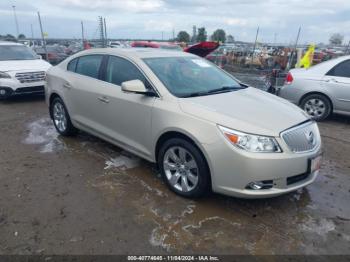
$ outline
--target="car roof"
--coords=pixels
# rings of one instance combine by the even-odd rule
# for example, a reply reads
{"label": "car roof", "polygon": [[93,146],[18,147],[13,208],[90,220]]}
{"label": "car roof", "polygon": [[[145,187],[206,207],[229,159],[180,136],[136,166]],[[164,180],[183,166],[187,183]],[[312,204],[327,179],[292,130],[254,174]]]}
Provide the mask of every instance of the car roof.
{"label": "car roof", "polygon": [[9,41],[0,41],[0,45],[8,45],[6,46],[10,45],[23,46],[23,44]]}
{"label": "car roof", "polygon": [[125,56],[131,58],[140,58],[138,59],[146,58],[169,57],[197,57],[194,55],[186,52],[171,50],[167,50],[156,48],[117,48],[119,49],[113,48],[98,48],[94,49],[91,49],[83,51],[77,54],[77,56],[92,54],[102,53],[106,54],[115,55]]}
{"label": "car roof", "polygon": [[339,63],[350,59],[350,55],[345,55],[347,56],[342,56],[320,63],[309,68],[308,71],[317,73],[324,74],[326,73],[332,68]]}

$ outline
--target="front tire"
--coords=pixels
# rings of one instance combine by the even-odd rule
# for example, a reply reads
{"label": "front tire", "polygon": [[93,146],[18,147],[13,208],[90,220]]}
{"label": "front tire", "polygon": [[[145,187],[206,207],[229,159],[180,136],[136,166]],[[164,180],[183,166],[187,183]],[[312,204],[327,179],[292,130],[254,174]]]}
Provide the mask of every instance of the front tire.
{"label": "front tire", "polygon": [[78,130],[74,127],[72,123],[68,112],[64,103],[61,98],[57,97],[55,98],[54,98],[50,105],[50,114],[51,114],[54,125],[58,133],[64,136],[72,136],[76,134]]}
{"label": "front tire", "polygon": [[316,121],[320,121],[324,120],[331,114],[332,110],[331,102],[330,101],[326,96],[319,94],[310,94],[312,95],[308,95],[302,100],[300,105],[303,110]]}
{"label": "front tire", "polygon": [[195,198],[203,196],[210,191],[210,174],[208,166],[203,155],[199,149],[191,143],[184,139],[180,138],[173,138],[166,141],[161,147],[158,156],[158,165],[163,178],[167,185],[171,190],[179,195],[190,198]]}

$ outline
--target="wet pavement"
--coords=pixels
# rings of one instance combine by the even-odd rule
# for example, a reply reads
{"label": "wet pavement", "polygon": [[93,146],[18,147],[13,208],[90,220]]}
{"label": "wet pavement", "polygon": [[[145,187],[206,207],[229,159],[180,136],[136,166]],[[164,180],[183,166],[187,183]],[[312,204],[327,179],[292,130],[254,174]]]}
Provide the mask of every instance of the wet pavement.
{"label": "wet pavement", "polygon": [[350,117],[335,116],[319,125],[323,137],[324,159],[320,174],[315,183],[302,190],[276,198],[261,200],[245,200],[213,194],[203,199],[191,200],[178,197],[167,189],[154,165],[132,155],[119,148],[84,133],[72,138],[64,138],[57,135],[48,116],[46,106],[42,99],[29,98],[0,103],[0,254],[159,254],[168,253],[261,254],[350,254]]}

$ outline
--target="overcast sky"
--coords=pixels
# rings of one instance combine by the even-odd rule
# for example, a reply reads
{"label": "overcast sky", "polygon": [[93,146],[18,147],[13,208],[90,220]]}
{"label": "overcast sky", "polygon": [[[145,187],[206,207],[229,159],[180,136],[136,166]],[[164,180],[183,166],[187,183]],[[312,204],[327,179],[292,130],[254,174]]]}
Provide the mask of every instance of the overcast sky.
{"label": "overcast sky", "polygon": [[320,42],[328,42],[329,36],[335,32],[345,35],[345,41],[350,41],[350,0],[29,0],[0,0],[0,34],[10,33],[16,34],[12,5],[16,6],[20,32],[28,36],[31,35],[30,25],[33,25],[34,37],[39,37],[39,26],[36,12],[40,11],[45,32],[52,38],[81,37],[81,28],[80,21],[84,21],[87,38],[97,37],[98,16],[106,17],[108,37],[117,38],[130,38],[161,39],[163,30],[165,39],[172,37],[172,31],[186,30],[191,34],[193,25],[200,27],[205,26],[209,35],[217,28],[221,28],[234,36],[236,40],[254,41],[257,26],[260,26],[259,41],[273,42],[275,34],[278,42],[288,43],[295,40],[299,26],[302,26],[301,43]]}

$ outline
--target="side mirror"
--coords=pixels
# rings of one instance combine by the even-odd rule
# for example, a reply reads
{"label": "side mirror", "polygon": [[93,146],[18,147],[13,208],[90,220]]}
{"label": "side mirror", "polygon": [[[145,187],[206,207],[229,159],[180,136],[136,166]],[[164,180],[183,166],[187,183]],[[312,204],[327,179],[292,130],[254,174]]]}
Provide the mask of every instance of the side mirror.
{"label": "side mirror", "polygon": [[142,94],[146,94],[148,91],[142,81],[138,80],[129,80],[131,81],[126,81],[121,84],[121,87],[122,91],[135,93]]}

